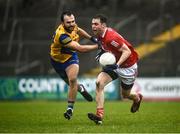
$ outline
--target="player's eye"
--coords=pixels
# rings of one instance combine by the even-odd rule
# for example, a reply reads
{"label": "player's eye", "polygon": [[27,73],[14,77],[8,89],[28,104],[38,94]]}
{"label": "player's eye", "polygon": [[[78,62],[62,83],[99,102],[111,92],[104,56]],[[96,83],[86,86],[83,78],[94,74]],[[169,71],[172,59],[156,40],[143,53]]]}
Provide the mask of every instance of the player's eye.
{"label": "player's eye", "polygon": [[92,25],[97,25],[97,23],[92,23]]}
{"label": "player's eye", "polygon": [[71,24],[75,23],[75,21],[67,21],[67,24]]}

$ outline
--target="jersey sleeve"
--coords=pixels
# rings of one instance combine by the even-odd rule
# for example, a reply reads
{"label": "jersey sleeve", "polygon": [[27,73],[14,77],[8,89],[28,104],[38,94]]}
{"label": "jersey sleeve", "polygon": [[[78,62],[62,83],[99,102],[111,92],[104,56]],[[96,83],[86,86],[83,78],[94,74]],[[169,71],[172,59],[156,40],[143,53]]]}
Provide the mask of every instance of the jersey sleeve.
{"label": "jersey sleeve", "polygon": [[69,35],[65,34],[61,34],[59,38],[59,42],[63,45],[66,45],[72,41],[72,40]]}

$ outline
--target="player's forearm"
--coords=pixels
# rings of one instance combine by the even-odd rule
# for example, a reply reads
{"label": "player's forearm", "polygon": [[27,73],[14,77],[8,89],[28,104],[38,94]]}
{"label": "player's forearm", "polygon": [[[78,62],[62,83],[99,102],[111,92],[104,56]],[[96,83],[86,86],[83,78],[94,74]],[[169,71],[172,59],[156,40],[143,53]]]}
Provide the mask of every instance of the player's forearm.
{"label": "player's forearm", "polygon": [[80,36],[83,36],[85,38],[90,39],[91,37],[86,31],[80,28],[79,27],[79,32]]}
{"label": "player's forearm", "polygon": [[118,62],[117,61],[117,65],[121,65],[124,61],[126,61],[131,54],[131,51],[124,51],[121,56]]}
{"label": "player's forearm", "polygon": [[75,41],[71,41],[70,43],[65,46],[79,52],[86,52],[91,51],[97,49],[98,49],[98,45],[97,44],[93,45],[81,45],[77,42]]}
{"label": "player's forearm", "polygon": [[98,49],[98,45],[81,45],[81,47],[77,50],[80,52],[88,52],[93,50]]}

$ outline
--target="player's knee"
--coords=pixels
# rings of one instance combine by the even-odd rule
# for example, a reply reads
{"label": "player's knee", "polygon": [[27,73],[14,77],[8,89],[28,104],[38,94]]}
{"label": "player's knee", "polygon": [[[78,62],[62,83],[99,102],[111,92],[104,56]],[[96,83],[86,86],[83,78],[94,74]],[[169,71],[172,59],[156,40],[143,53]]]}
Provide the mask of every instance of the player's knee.
{"label": "player's knee", "polygon": [[130,94],[129,92],[122,92],[123,99],[124,98],[129,98]]}
{"label": "player's knee", "polygon": [[96,81],[96,86],[97,88],[95,89],[99,90],[104,88],[104,86],[103,82],[99,81]]}
{"label": "player's knee", "polygon": [[69,81],[70,86],[71,85],[76,83],[77,82],[77,78],[73,77],[75,78],[70,78]]}
{"label": "player's knee", "polygon": [[96,88],[99,89],[100,87],[100,82],[98,81],[96,81]]}

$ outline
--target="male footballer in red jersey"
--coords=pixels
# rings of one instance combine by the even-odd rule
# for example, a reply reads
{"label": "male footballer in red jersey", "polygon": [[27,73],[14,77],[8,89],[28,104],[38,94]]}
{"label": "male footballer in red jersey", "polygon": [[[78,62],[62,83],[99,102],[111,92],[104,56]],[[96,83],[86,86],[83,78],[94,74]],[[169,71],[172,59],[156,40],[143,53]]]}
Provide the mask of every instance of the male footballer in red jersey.
{"label": "male footballer in red jersey", "polygon": [[[120,78],[122,91],[122,96],[131,100],[133,100],[133,103],[131,108],[131,112],[134,113],[138,110],[143,96],[141,94],[131,93],[131,90],[133,86],[135,79],[137,75],[137,67],[138,55],[135,51],[131,44],[122,37],[121,35],[111,28],[107,27],[107,18],[103,15],[100,14],[95,16],[92,20],[92,30],[94,34],[98,39],[100,42],[102,46],[102,51],[106,52],[110,52],[114,54],[116,58],[116,64],[104,66],[102,70],[97,77],[96,84],[96,101],[97,105],[96,114],[90,113],[88,113],[88,118],[93,121],[97,124],[102,124],[102,122],[104,114],[104,87],[109,83],[114,80],[118,78]],[[100,57],[100,53],[97,57],[97,58]]]}

